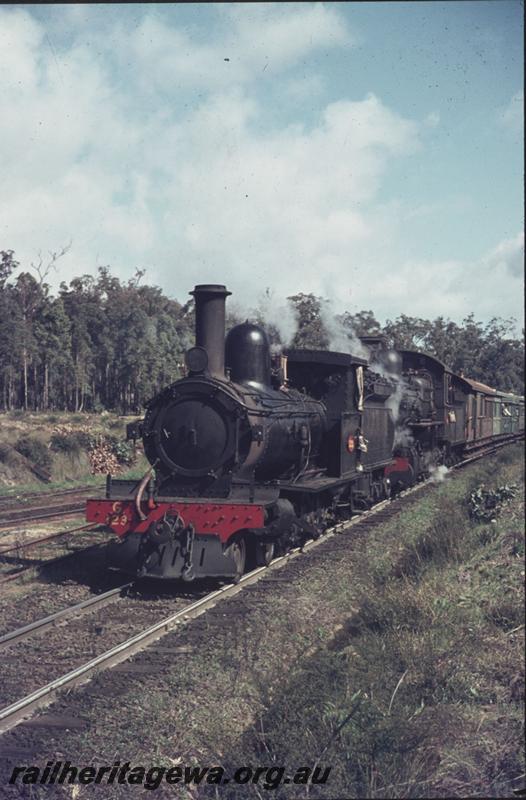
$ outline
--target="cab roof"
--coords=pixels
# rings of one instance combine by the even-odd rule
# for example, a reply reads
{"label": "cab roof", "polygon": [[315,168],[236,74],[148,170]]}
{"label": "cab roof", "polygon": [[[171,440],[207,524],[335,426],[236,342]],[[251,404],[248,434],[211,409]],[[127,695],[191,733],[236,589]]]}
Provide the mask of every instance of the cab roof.
{"label": "cab roof", "polygon": [[344,353],[332,351],[295,348],[284,350],[284,353],[288,358],[290,362],[303,363],[315,363],[337,367],[364,366],[368,366],[368,361],[348,353]]}

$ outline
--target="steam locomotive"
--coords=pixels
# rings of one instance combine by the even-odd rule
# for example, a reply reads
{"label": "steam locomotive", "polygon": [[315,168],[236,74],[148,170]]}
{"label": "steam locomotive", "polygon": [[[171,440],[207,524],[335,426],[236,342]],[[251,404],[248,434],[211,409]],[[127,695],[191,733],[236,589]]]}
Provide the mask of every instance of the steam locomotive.
{"label": "steam locomotive", "polygon": [[516,429],[496,431],[480,424],[480,413],[488,401],[503,414],[504,396],[451,373],[444,365],[427,354],[389,350],[381,339],[364,341],[372,355],[370,361],[345,353],[291,348],[272,360],[266,331],[248,321],[231,329],[225,339],[225,302],[230,293],[221,285],[195,286],[196,344],[185,353],[186,376],[165,388],[147,404],[144,420],[129,426],[128,438],[141,438],[151,467],[141,481],[107,479],[106,497],[87,500],[87,521],[107,525],[117,536],[109,546],[109,564],[132,575],[187,580],[206,577],[239,579],[245,570],[269,563],[274,555],[319,536],[330,523],[362,511],[427,474],[438,463],[452,463],[471,447],[479,447],[490,438],[511,436],[524,429],[524,405],[520,398],[507,397]]}

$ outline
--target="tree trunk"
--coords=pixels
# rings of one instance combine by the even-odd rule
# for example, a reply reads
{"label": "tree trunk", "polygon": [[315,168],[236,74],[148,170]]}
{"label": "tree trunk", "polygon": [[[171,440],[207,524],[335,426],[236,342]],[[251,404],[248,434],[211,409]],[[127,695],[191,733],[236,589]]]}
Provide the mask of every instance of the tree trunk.
{"label": "tree trunk", "polygon": [[28,372],[27,351],[25,347],[23,349],[23,407],[27,412],[28,406]]}
{"label": "tree trunk", "polygon": [[47,410],[49,407],[49,368],[47,362],[45,362],[44,367],[44,375],[43,398],[43,408]]}
{"label": "tree trunk", "polygon": [[37,371],[36,361],[33,364],[33,403],[35,411],[39,411],[39,397]]}
{"label": "tree trunk", "polygon": [[78,352],[75,355],[75,411],[78,412],[79,408],[79,390],[78,367]]}

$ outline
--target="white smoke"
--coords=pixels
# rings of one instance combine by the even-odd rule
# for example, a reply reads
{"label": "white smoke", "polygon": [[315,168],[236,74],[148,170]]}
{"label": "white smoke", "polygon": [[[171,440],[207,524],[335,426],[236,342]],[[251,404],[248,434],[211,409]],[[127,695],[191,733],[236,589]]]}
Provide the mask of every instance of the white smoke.
{"label": "white smoke", "polygon": [[238,301],[229,303],[229,312],[235,324],[246,320],[262,326],[270,336],[272,328],[279,338],[279,342],[271,343],[271,354],[280,353],[283,347],[290,347],[298,328],[298,318],[296,310],[286,298],[280,298],[273,289],[268,289],[259,296],[257,307],[247,307]]}
{"label": "white smoke", "polygon": [[365,359],[369,361],[370,357],[370,351],[361,341],[352,329],[345,326],[337,319],[330,301],[325,300],[320,303],[320,318],[329,337],[329,342],[328,349],[333,351],[347,353],[357,357]]}
{"label": "white smoke", "polygon": [[444,465],[439,465],[437,466],[432,466],[429,471],[432,482],[439,483],[443,482],[450,471],[449,468]]}
{"label": "white smoke", "polygon": [[[296,311],[292,304],[284,298],[279,298],[274,290],[268,288],[259,298],[257,309],[255,313],[257,317],[262,317],[264,324],[274,327],[277,331],[281,342],[281,346],[286,347],[291,345],[298,328],[298,316]],[[274,345],[273,350],[280,350],[279,346]]]}
{"label": "white smoke", "polygon": [[[385,402],[385,407],[391,410],[395,422],[398,421],[400,411],[400,407],[403,396],[403,379],[396,380],[395,390]],[[394,379],[396,376],[388,376]]]}
{"label": "white smoke", "polygon": [[347,352],[369,361],[369,371],[377,374],[394,386],[394,390],[385,403],[385,407],[391,411],[395,427],[394,446],[409,447],[414,443],[414,438],[410,429],[404,425],[398,425],[400,414],[400,408],[405,391],[409,388],[404,376],[388,370],[377,358],[373,358],[372,352],[359,338],[353,330],[341,324],[333,313],[330,301],[326,301],[321,304],[320,316],[330,338],[329,349],[341,352]]}
{"label": "white smoke", "polygon": [[404,426],[403,427],[395,426],[394,446],[409,447],[414,444],[414,438],[411,431],[408,427]]}
{"label": "white smoke", "polygon": [[391,372],[386,369],[385,365],[375,360],[370,366],[370,370],[378,374],[383,378],[389,381],[395,387],[393,392],[385,403],[385,407],[391,410],[395,426],[394,446],[409,447],[413,444],[415,440],[411,431],[406,425],[399,425],[400,409],[405,391],[409,388],[406,380],[403,375]]}

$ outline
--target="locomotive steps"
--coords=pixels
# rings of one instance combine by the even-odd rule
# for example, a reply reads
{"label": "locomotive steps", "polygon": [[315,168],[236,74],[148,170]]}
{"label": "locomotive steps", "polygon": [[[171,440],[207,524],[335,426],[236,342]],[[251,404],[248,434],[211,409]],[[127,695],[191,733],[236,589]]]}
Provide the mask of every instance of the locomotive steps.
{"label": "locomotive steps", "polygon": [[[522,565],[513,553],[520,544],[522,506],[518,500],[504,513],[498,526],[472,526],[465,514],[464,499],[474,486],[517,483],[521,467],[507,450],[493,459],[471,466],[457,476],[399,506],[396,515],[380,520],[386,509],[378,509],[377,524],[351,528],[352,535],[335,535],[276,569],[191,623],[136,656],[126,672],[111,670],[99,675],[87,687],[57,701],[52,716],[36,718],[40,725],[20,725],[2,737],[2,750],[17,753],[16,762],[43,763],[57,755],[84,763],[110,763],[114,757],[146,764],[201,763],[283,763],[293,770],[299,763],[312,764],[324,752],[323,763],[334,765],[326,796],[375,796],[440,795],[495,791],[525,771],[517,766],[519,742],[515,726],[520,717],[515,678],[521,663],[518,573]],[[70,719],[69,732],[52,727],[58,713]],[[338,736],[331,736],[355,705],[354,714]],[[117,789],[102,787],[100,797],[118,797]],[[85,730],[72,730],[72,715]],[[78,797],[89,796],[82,786]]]}

